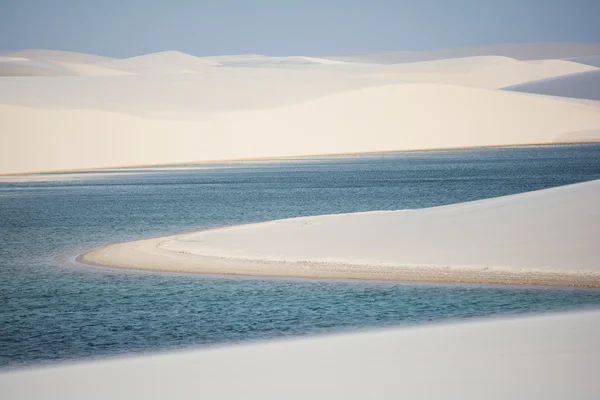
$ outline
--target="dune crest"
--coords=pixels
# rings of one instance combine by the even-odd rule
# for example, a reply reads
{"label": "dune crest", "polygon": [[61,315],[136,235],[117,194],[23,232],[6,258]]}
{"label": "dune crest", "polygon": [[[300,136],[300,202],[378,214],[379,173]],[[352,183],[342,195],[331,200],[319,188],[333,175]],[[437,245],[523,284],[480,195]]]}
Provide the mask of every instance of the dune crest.
{"label": "dune crest", "polygon": [[147,71],[176,73],[183,71],[194,71],[208,67],[220,65],[217,62],[197,57],[177,51],[165,51],[119,60],[112,60],[107,62],[103,62],[102,65],[113,69],[135,72],[149,72]]}
{"label": "dune crest", "polygon": [[536,62],[520,61],[508,57],[490,56],[478,56],[456,59],[449,59],[412,63],[400,64],[388,67],[385,71],[374,76],[417,82],[442,83],[494,89],[542,79],[558,77],[580,72],[597,71],[596,67],[563,60],[544,60]]}
{"label": "dune crest", "polygon": [[[594,90],[587,80],[581,84],[581,77],[595,77],[597,66],[560,59],[543,59],[539,56],[587,58],[600,51],[599,45],[558,43],[491,46],[430,52],[402,52],[361,54],[350,57],[272,56],[253,54],[197,57],[174,50],[121,59],[47,50],[25,50],[0,54],[0,115],[3,131],[0,141],[0,173],[13,173],[288,156],[502,145],[554,143],[562,139],[590,141],[588,133],[600,130],[600,105],[591,95],[575,96],[573,90]],[[559,91],[526,89],[548,78],[564,83]],[[524,94],[495,89],[509,87]],[[43,142],[44,147],[29,145]]]}
{"label": "dune crest", "polygon": [[[3,135],[0,149],[0,173],[31,171],[81,169],[99,167],[289,156],[420,149],[540,143],[554,143],[556,136],[570,132],[596,129],[600,124],[600,107],[517,93],[434,84],[396,84],[349,91],[278,108],[252,111],[232,111],[214,114],[202,119],[186,118],[184,114],[170,119],[140,118],[120,113],[90,110],[53,109],[0,106],[0,115],[6,127],[13,127],[20,135]],[[38,142],[40,146],[33,147],[29,144]]]}

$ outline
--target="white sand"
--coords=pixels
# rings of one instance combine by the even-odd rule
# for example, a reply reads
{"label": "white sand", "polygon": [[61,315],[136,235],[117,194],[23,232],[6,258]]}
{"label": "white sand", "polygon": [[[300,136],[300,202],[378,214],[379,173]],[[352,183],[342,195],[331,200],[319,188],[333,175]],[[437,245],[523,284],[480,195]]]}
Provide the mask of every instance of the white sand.
{"label": "white sand", "polygon": [[126,71],[141,72],[146,72],[151,71],[165,73],[190,72],[198,72],[207,67],[220,65],[219,63],[207,59],[196,57],[177,51],[166,51],[164,52],[155,53],[119,60],[113,60],[101,63],[101,65],[114,69],[118,69]]}
{"label": "white sand", "polygon": [[592,71],[571,74],[559,77],[548,78],[511,86],[503,89],[520,92],[555,96],[576,98],[600,101],[600,68]]}
{"label": "white sand", "polygon": [[593,65],[563,60],[519,61],[510,57],[530,59],[534,55],[585,56],[591,54],[596,45],[534,45],[530,44],[443,51],[433,58],[464,57],[444,60],[395,65],[362,55],[366,62],[344,61],[302,56],[284,57],[245,55],[197,57],[174,51],[164,52],[119,60],[76,53],[32,50],[0,54],[0,161],[0,174],[236,159],[378,151],[541,143],[578,140],[597,140],[591,133],[600,130],[600,103],[579,104],[576,100],[507,92],[491,89],[597,69]]}
{"label": "white sand", "polygon": [[399,399],[597,399],[600,395],[600,381],[597,376],[600,366],[600,311],[462,323],[330,336],[208,349],[17,371],[0,374],[0,392],[6,400],[42,398],[49,399],[222,399]]}
{"label": "white sand", "polygon": [[0,172],[11,173],[28,171],[61,170],[147,164],[337,153],[538,143],[553,143],[558,136],[574,132],[594,130],[600,127],[600,106],[583,105],[561,100],[516,93],[431,84],[397,84],[345,92],[279,108],[265,110],[216,112],[187,120],[180,114],[163,111],[161,119],[142,118],[122,113],[92,110],[56,109],[9,106],[0,106],[0,115],[5,126],[0,147]]}
{"label": "white sand", "polygon": [[597,67],[564,60],[520,61],[507,57],[489,56],[463,58],[400,64],[388,67],[373,76],[416,82],[426,82],[451,84],[494,89],[511,85],[515,85],[537,80],[591,71],[599,71]]}
{"label": "white sand", "polygon": [[114,58],[88,54],[74,52],[53,50],[37,49],[26,49],[28,50],[8,51],[0,52],[0,56],[5,57],[13,57],[34,60],[56,61],[60,61],[76,63],[93,63],[104,62],[114,60]]}
{"label": "white sand", "polygon": [[597,204],[600,193],[600,180],[510,196],[426,209],[399,211],[384,211],[297,218],[197,232],[162,238],[110,245],[79,257],[79,261],[91,264],[127,268],[185,272],[279,276],[346,278],[421,281],[439,281],[557,285],[600,287],[600,249],[597,244],[600,233],[600,210]]}

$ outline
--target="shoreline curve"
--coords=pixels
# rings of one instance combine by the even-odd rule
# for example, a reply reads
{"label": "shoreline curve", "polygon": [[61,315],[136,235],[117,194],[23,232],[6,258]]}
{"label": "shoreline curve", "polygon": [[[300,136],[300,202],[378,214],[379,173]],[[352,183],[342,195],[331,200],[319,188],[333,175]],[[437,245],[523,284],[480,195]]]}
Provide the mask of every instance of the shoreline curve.
{"label": "shoreline curve", "polygon": [[343,279],[389,281],[556,286],[600,288],[600,249],[595,241],[600,235],[600,211],[596,204],[600,189],[600,180],[581,183],[507,196],[417,210],[382,211],[302,217],[250,224],[208,229],[163,237],[112,244],[78,255],[76,262],[95,266],[167,272],[261,277]]}
{"label": "shoreline curve", "polygon": [[600,288],[600,274],[585,272],[576,272],[572,273],[531,271],[515,272],[505,270],[450,267],[410,266],[405,267],[316,262],[289,262],[263,261],[218,257],[208,257],[161,250],[158,246],[164,238],[159,238],[112,244],[87,252],[76,257],[77,262],[91,266],[144,271],[172,273],[187,273],[203,275],[235,276],[277,278],[330,279],[395,282],[442,283],[542,286],[555,287]]}

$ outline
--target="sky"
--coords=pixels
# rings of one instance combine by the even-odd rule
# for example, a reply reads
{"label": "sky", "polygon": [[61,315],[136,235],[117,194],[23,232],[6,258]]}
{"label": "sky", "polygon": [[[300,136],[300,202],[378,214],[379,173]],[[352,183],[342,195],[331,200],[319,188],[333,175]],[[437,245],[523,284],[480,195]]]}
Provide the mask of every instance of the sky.
{"label": "sky", "polygon": [[600,42],[600,0],[303,0],[25,0],[0,0],[0,51],[32,48],[75,51],[114,57],[127,57],[167,50],[177,50],[198,56],[253,53],[269,55],[321,55],[338,53],[395,50],[425,50],[487,44],[533,42]]}

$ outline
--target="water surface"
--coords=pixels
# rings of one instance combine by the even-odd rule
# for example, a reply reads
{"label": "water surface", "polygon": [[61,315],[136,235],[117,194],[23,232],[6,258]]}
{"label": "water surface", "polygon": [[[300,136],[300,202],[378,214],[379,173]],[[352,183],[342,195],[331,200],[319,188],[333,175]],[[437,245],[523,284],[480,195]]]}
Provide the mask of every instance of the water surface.
{"label": "water surface", "polygon": [[600,305],[600,291],[519,287],[447,285],[239,278],[149,273],[79,266],[72,259],[83,251],[112,242],[177,233],[187,230],[300,216],[360,211],[420,208],[499,196],[600,178],[600,144],[395,153],[379,155],[193,165],[182,168],[129,169],[71,174],[46,174],[41,181],[0,182],[0,367],[173,348],[361,328],[420,323],[482,316],[569,309]]}

